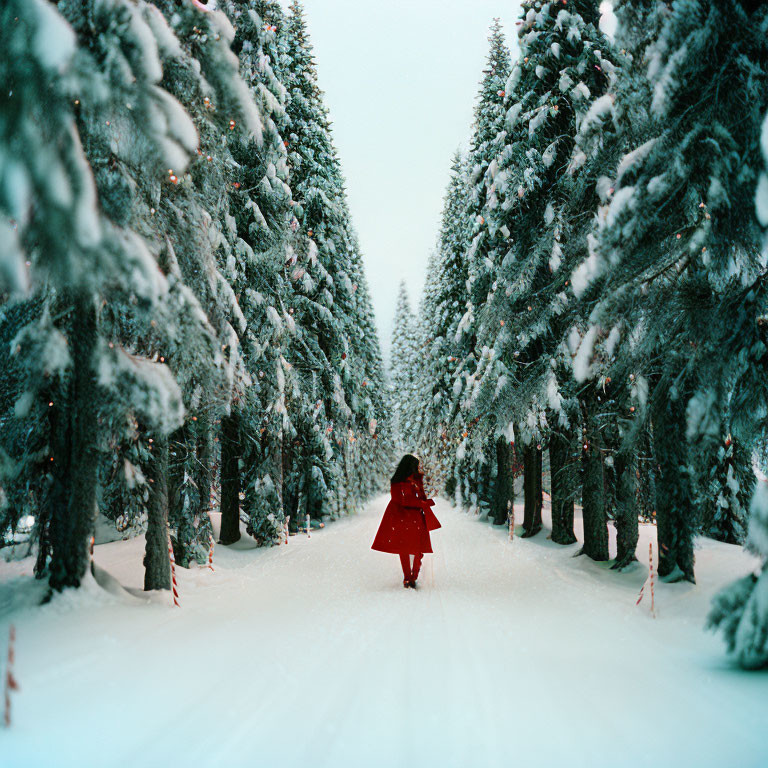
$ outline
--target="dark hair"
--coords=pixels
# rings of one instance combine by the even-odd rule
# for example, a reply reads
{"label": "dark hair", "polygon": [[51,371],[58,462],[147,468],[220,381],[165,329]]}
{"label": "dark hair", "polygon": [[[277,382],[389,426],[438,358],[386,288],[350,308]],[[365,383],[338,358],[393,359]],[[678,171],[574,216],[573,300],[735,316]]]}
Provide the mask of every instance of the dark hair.
{"label": "dark hair", "polygon": [[391,479],[391,483],[398,483],[406,480],[413,475],[418,473],[419,469],[419,460],[417,457],[407,453],[400,461],[394,474]]}

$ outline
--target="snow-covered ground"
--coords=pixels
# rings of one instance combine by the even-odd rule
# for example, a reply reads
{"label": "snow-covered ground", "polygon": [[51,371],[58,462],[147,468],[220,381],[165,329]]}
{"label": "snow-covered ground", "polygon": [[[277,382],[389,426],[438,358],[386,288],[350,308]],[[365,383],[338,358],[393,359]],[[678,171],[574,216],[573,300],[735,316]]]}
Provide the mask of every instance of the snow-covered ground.
{"label": "snow-covered ground", "polygon": [[[37,586],[30,583],[31,560],[0,564],[0,652],[4,661],[8,622],[16,623],[18,693],[13,696],[13,727],[0,735],[0,764],[5,768],[129,767],[180,766],[343,768],[460,768],[560,766],[764,768],[768,763],[768,674],[739,672],[726,660],[721,640],[701,630],[713,591],[754,566],[739,548],[703,540],[697,554],[698,585],[662,585],[657,591],[657,619],[635,601],[648,567],[617,574],[545,539],[508,541],[506,533],[439,502],[436,511],[444,527],[433,534],[436,555],[426,557],[418,592],[402,589],[398,558],[369,550],[385,501],[379,498],[364,512],[270,550],[216,549],[215,573],[202,568],[179,572],[181,608],[173,608],[163,594],[150,601],[114,587],[107,591],[93,582],[42,607],[24,607]],[[97,546],[94,561],[128,588],[141,589],[143,539]],[[645,558],[654,528],[645,527],[638,551]]]}

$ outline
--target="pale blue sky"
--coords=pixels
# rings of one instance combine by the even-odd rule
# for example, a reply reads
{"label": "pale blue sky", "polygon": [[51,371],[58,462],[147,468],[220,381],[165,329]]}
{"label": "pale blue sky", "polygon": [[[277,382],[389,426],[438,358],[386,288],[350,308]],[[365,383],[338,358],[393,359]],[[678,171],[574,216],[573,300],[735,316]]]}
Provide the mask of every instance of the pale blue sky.
{"label": "pale blue sky", "polygon": [[517,24],[520,0],[304,0],[310,35],[315,48],[320,83],[333,121],[334,138],[348,183],[349,203],[362,246],[382,345],[386,356],[389,346],[399,281],[405,280],[414,306],[419,304],[428,258],[435,242],[453,153],[460,146],[466,146],[470,134],[475,98],[488,50],[488,29],[494,17],[500,17],[514,58],[517,50]]}
{"label": "pale blue sky", "polygon": [[405,280],[414,306],[420,297],[428,258],[437,234],[444,190],[448,182],[452,154],[469,136],[475,96],[487,53],[488,28],[494,16],[500,16],[508,36],[515,45],[518,0],[303,0],[317,60],[320,81],[333,122],[334,138],[348,183],[349,202],[362,247],[383,349],[388,350],[399,282]]}

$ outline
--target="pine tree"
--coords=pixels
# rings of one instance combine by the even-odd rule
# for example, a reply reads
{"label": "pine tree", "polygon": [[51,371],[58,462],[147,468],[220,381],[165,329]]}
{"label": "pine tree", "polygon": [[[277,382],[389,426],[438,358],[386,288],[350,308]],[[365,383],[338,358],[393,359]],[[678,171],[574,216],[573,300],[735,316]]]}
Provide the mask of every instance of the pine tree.
{"label": "pine tree", "polygon": [[[757,573],[751,574],[737,581],[720,592],[714,599],[707,623],[708,628],[723,631],[729,652],[734,653],[739,664],[746,669],[758,669],[768,665],[768,538],[768,483],[763,477],[757,482],[752,499],[746,548],[763,561]],[[763,158],[763,166],[758,178],[756,201],[757,220],[762,228],[768,231],[768,115],[763,122],[760,140]],[[768,236],[763,243],[764,251],[768,246]],[[765,322],[762,317],[757,323],[762,327]]]}
{"label": "pine tree", "polygon": [[[569,345],[562,345],[556,369],[564,411],[589,392],[593,414],[593,441],[598,438],[606,496],[596,498],[610,515],[612,505],[617,533],[617,556],[613,568],[622,569],[634,561],[638,535],[638,505],[643,498],[649,518],[655,503],[648,498],[647,467],[653,464],[646,449],[651,437],[646,407],[647,379],[638,372],[644,367],[618,343],[627,327],[619,323],[609,328],[593,328],[593,313],[602,296],[600,281],[585,287],[580,270],[584,252],[591,253],[595,250],[594,218],[570,216],[572,222],[560,253],[561,268],[578,301],[570,298],[557,335],[568,333]],[[634,3],[620,2],[615,8],[619,23],[611,56],[618,68],[609,78],[609,94],[596,94],[579,125],[570,165],[574,170],[567,207],[574,215],[581,211],[597,211],[597,220],[604,216],[613,188],[615,173],[623,154],[647,140],[654,123],[647,107],[651,86],[641,66],[649,46],[656,40],[667,6],[657,0]],[[566,465],[561,474],[571,475]],[[640,453],[646,458],[638,463]]]}
{"label": "pine tree", "polygon": [[[456,476],[457,500],[478,510],[490,508],[494,495],[492,479],[499,476],[506,484],[505,473],[498,471],[506,466],[506,452],[497,452],[497,443],[510,442],[509,420],[488,419],[486,410],[478,407],[478,392],[479,372],[496,365],[490,361],[488,344],[489,330],[484,324],[481,312],[490,289],[493,264],[502,252],[498,249],[506,234],[489,226],[484,212],[498,204],[493,180],[498,169],[498,153],[503,140],[506,115],[504,106],[511,61],[499,19],[494,19],[490,29],[488,57],[476,101],[473,130],[468,158],[469,192],[466,212],[463,219],[469,229],[470,246],[467,252],[467,295],[466,311],[457,328],[457,362],[453,392],[453,414],[463,414],[455,472]],[[500,512],[496,507],[493,516],[498,520]]]}
{"label": "pine tree", "polygon": [[[47,431],[49,458],[46,499],[40,499],[38,575],[47,570],[53,589],[79,585],[89,564],[88,543],[93,529],[98,489],[99,446],[105,433],[100,408],[125,407],[129,402],[148,427],[163,435],[180,421],[182,410],[178,388],[164,368],[106,343],[98,307],[100,295],[107,291],[133,297],[135,319],[148,322],[168,286],[143,238],[126,228],[127,219],[110,216],[109,199],[99,200],[80,140],[82,134],[88,139],[87,151],[104,136],[89,129],[87,115],[100,111],[104,134],[134,126],[147,154],[165,163],[184,155],[184,124],[170,128],[167,116],[181,112],[156,85],[160,75],[156,51],[142,29],[134,5],[119,5],[115,35],[105,41],[126,67],[140,64],[120,96],[131,94],[133,113],[123,107],[113,127],[110,112],[112,94],[103,88],[104,76],[87,51],[76,47],[75,33],[50,4],[34,2],[21,9],[10,3],[3,11],[11,15],[2,29],[11,33],[5,50],[22,48],[46,34],[53,34],[56,44],[37,47],[49,51],[38,58],[24,50],[17,54],[19,69],[10,71],[7,91],[14,102],[7,111],[14,136],[3,134],[0,146],[12,150],[15,140],[26,142],[26,151],[17,153],[18,190],[32,190],[23,180],[35,180],[35,218],[25,213],[17,219],[17,229],[31,269],[32,285],[49,308],[16,335],[17,353],[24,360],[25,391],[30,406],[43,397],[49,404]],[[50,353],[41,358],[41,350],[65,343],[54,370]],[[129,38],[135,58],[126,58],[120,48],[122,34]],[[39,116],[44,109],[49,131],[40,131]],[[120,154],[119,133],[112,138],[113,154]],[[69,204],[60,194],[68,189]],[[17,419],[25,414],[16,407]],[[58,320],[50,322],[53,309]]]}
{"label": "pine tree", "polygon": [[754,489],[755,479],[751,464],[751,457],[745,455],[745,448],[728,435],[718,450],[716,456],[716,464],[711,468],[709,477],[702,489],[702,498],[698,501],[702,510],[703,532],[712,537],[731,544],[742,544],[745,538],[749,504]]}
{"label": "pine tree", "polygon": [[[168,278],[168,294],[152,318],[134,310],[132,291],[113,291],[100,316],[101,329],[114,349],[174,363],[172,370],[185,395],[191,391],[182,373],[184,364],[199,377],[215,378],[216,341],[209,322],[183,282],[178,263],[167,251],[175,245],[180,253],[195,253],[197,249],[180,247],[191,226],[182,231],[166,221],[167,201],[176,197],[175,215],[179,198],[192,198],[182,175],[198,142],[194,126],[177,101],[154,84],[162,77],[161,54],[157,46],[147,47],[158,23],[158,12],[121,2],[108,7],[97,3],[62,2],[58,5],[77,31],[81,52],[89,54],[94,80],[90,92],[100,86],[110,93],[109,99],[95,102],[87,91],[78,100],[78,124],[96,180],[103,212],[116,224],[138,233]],[[118,504],[128,499],[141,527],[145,515],[151,529],[147,543],[158,542],[155,554],[147,553],[147,565],[167,560],[168,493],[155,493],[152,485],[166,484],[168,450],[166,439],[142,419],[130,397],[114,400],[100,417],[108,441],[101,473],[105,483],[104,503]],[[165,565],[156,579],[148,568],[147,588],[170,586]],[[126,509],[107,508],[107,516],[126,519]],[[174,39],[169,29],[162,42]]]}
{"label": "pine tree", "polygon": [[[313,516],[353,509],[367,494],[360,481],[365,477],[357,472],[363,453],[374,450],[371,424],[378,421],[384,392],[380,354],[372,322],[372,315],[357,238],[351,223],[339,158],[333,145],[329,117],[318,82],[315,60],[302,5],[293,1],[287,22],[282,76],[288,90],[288,157],[295,208],[297,252],[309,254],[312,278],[303,285],[301,307],[304,325],[311,328],[312,357],[317,364],[310,390],[320,395],[307,395],[319,432],[333,437],[332,441],[317,442],[311,461],[314,480],[295,478],[294,487],[311,484],[314,489],[303,494],[304,501],[312,497]],[[296,461],[297,472],[302,472],[303,461]],[[377,475],[369,472],[367,482]]]}
{"label": "pine tree", "polygon": [[758,669],[768,666],[768,482],[762,480],[758,483],[751,505],[751,515],[746,547],[763,561],[758,571],[737,581],[715,596],[707,622],[708,628],[723,631],[729,652],[734,654],[739,664],[746,669]]}
{"label": "pine tree", "polygon": [[417,382],[418,338],[415,325],[415,318],[411,308],[405,283],[401,281],[396,308],[392,338],[389,381],[392,394],[393,428],[398,454],[414,451],[417,438],[415,419],[415,409],[417,390]]}
{"label": "pine tree", "polygon": [[280,36],[285,18],[276,3],[233,0],[223,6],[237,27],[232,49],[239,55],[241,75],[260,114],[260,132],[240,132],[236,125],[227,136],[235,175],[231,175],[232,207],[236,236],[235,256],[226,268],[243,315],[243,324],[238,339],[243,356],[241,380],[234,382],[231,407],[222,420],[221,445],[222,543],[229,544],[240,539],[240,506],[247,518],[247,531],[263,544],[279,540],[283,518],[283,438],[292,429],[287,407],[286,388],[290,391],[295,379],[286,356],[287,340],[294,327],[292,296],[289,279],[291,202],[286,155],[282,134],[287,119],[285,111],[286,92],[275,72],[281,52]]}
{"label": "pine tree", "polygon": [[[765,39],[755,31],[765,22],[765,9],[724,1],[710,4],[674,2],[662,18],[658,38],[647,50],[649,85],[645,112],[652,118],[651,137],[624,157],[607,195],[608,203],[598,222],[597,245],[577,277],[602,282],[602,298],[592,317],[603,327],[624,326],[622,348],[631,345],[633,363],[651,387],[649,403],[657,464],[657,505],[661,558],[658,573],[668,579],[693,579],[693,537],[699,527],[699,511],[695,506],[691,448],[707,453],[706,465],[714,461],[724,433],[751,444],[757,431],[755,416],[764,403],[765,388],[754,379],[754,361],[761,355],[757,319],[762,313],[764,281],[756,259],[760,236],[755,219],[731,213],[749,208],[754,195],[760,125],[765,104]],[[717,66],[719,60],[734,62],[725,68]]]}
{"label": "pine tree", "polygon": [[[533,535],[540,529],[541,441],[548,437],[551,421],[556,428],[554,457],[554,539],[568,544],[574,539],[569,527],[572,490],[561,483],[574,442],[573,423],[580,416],[594,423],[591,407],[564,407],[561,386],[566,370],[562,349],[564,315],[568,313],[568,273],[562,268],[574,223],[583,215],[583,209],[572,210],[567,203],[581,160],[574,152],[577,130],[590,116],[591,99],[604,94],[612,68],[609,43],[597,29],[597,3],[571,3],[566,10],[558,3],[524,4],[520,30],[521,58],[510,76],[506,97],[509,106],[507,126],[499,138],[499,158],[487,183],[493,195],[483,214],[489,229],[503,234],[485,310],[486,324],[496,363],[486,368],[481,386],[491,412],[516,414],[528,475],[524,535]],[[598,559],[607,559],[607,531],[601,494],[592,499],[588,491],[602,489],[602,453],[594,435],[587,435],[583,457],[585,476],[585,552]]]}
{"label": "pine tree", "polygon": [[357,414],[358,452],[354,474],[354,486],[359,489],[361,502],[382,490],[394,462],[400,459],[393,454],[392,405],[386,383],[385,370],[375,321],[372,301],[363,265],[362,256],[356,234],[351,232],[352,285],[355,301],[353,316],[357,332],[352,335],[352,350],[361,363]]}
{"label": "pine tree", "polygon": [[419,398],[421,402],[420,433],[420,454],[429,466],[439,468],[441,473],[452,472],[451,454],[459,434],[451,413],[453,380],[458,354],[456,339],[458,328],[466,307],[468,274],[466,254],[469,246],[467,219],[468,191],[466,162],[457,151],[452,164],[451,178],[445,194],[442,220],[436,253],[428,268],[428,276],[420,315],[419,330],[424,339],[422,343],[424,365]]}

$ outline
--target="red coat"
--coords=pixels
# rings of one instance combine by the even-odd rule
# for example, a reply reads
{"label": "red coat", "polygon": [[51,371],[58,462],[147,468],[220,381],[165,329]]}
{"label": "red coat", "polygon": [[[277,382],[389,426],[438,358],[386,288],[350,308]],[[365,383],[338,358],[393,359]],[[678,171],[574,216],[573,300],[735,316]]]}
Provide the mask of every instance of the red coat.
{"label": "red coat", "polygon": [[429,531],[442,527],[430,508],[435,504],[432,500],[427,498],[420,481],[412,477],[403,482],[391,484],[391,499],[384,514],[372,546],[374,550],[395,554],[409,554],[432,553]]}

